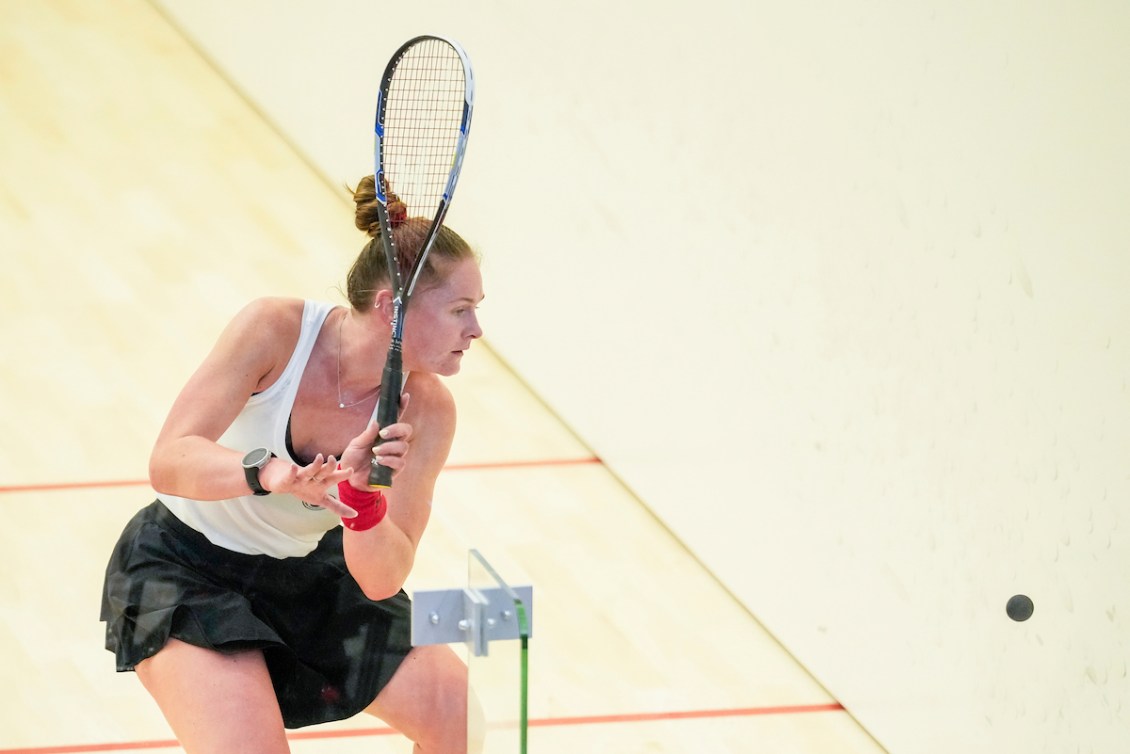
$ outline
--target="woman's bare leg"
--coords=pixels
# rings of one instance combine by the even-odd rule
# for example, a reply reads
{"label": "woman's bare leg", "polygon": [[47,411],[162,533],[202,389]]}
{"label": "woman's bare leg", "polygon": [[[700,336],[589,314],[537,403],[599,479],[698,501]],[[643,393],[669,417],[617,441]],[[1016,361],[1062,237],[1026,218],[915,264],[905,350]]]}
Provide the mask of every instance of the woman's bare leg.
{"label": "woman's bare leg", "polygon": [[[393,677],[366,712],[374,715],[402,733],[415,743],[414,751],[420,754],[465,754],[481,750],[481,733],[474,733],[468,741],[468,677],[466,664],[446,645],[414,647]],[[481,726],[476,724],[475,729],[481,731]]]}
{"label": "woman's bare leg", "polygon": [[224,654],[171,639],[163,649],[137,666],[136,672],[146,689],[155,699],[182,746],[188,754],[285,754],[289,749],[277,700],[261,652],[255,651]]}

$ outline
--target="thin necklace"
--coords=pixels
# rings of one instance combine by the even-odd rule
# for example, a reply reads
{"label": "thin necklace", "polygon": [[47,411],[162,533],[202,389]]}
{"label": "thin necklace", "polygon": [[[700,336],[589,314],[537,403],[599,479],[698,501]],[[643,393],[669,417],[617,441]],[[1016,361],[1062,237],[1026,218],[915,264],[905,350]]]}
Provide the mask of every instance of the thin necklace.
{"label": "thin necklace", "polygon": [[347,409],[358,405],[368,400],[380,387],[380,385],[368,392],[360,399],[354,402],[346,404],[342,396],[341,383],[341,363],[342,341],[342,331],[345,319],[349,316],[345,311],[339,323],[339,333],[337,353],[337,390],[339,402],[339,409]]}

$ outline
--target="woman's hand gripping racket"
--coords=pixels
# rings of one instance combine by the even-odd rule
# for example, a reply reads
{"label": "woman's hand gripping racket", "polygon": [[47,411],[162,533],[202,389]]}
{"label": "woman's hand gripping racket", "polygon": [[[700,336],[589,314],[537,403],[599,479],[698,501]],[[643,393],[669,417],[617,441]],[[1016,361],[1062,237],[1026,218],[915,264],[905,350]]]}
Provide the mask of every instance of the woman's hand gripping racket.
{"label": "woman's hand gripping racket", "polygon": [[[422,36],[407,41],[393,56],[385,70],[378,96],[375,125],[375,181],[378,204],[377,213],[394,297],[391,341],[382,377],[377,418],[382,428],[398,421],[402,386],[402,342],[405,313],[413,290],[449,206],[461,170],[473,108],[474,82],[469,58],[457,43],[440,37]],[[428,230],[414,260],[397,248],[392,228],[409,218],[431,219]],[[370,469],[369,486],[379,488],[391,487],[392,471],[374,460]],[[405,205],[405,214],[392,223],[389,216],[389,196],[394,196]]]}

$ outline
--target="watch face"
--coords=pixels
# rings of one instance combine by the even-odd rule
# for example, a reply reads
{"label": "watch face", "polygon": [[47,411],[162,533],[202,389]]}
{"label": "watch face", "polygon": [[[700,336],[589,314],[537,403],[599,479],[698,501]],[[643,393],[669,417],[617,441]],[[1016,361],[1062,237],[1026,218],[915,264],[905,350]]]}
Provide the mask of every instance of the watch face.
{"label": "watch face", "polygon": [[243,459],[243,465],[246,467],[260,467],[270,458],[270,452],[264,448],[259,448],[249,452]]}

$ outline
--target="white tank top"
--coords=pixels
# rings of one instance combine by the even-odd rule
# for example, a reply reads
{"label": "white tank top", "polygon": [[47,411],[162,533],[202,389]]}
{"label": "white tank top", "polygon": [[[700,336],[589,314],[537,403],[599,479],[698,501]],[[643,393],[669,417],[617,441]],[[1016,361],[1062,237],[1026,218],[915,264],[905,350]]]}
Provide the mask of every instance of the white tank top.
{"label": "white tank top", "polygon": [[[340,524],[340,517],[324,509],[311,507],[292,495],[275,493],[264,496],[249,495],[218,501],[200,501],[164,494],[156,495],[181,521],[203,534],[214,544],[240,553],[269,555],[278,558],[304,556],[313,551],[325,532]],[[278,457],[301,465],[305,464],[292,457],[287,449],[287,427],[300,381],[320,330],[333,305],[328,303],[305,301],[301,330],[294,352],[280,377],[267,389],[250,397],[243,409],[218,441],[220,445],[245,452],[258,447],[266,447]]]}

